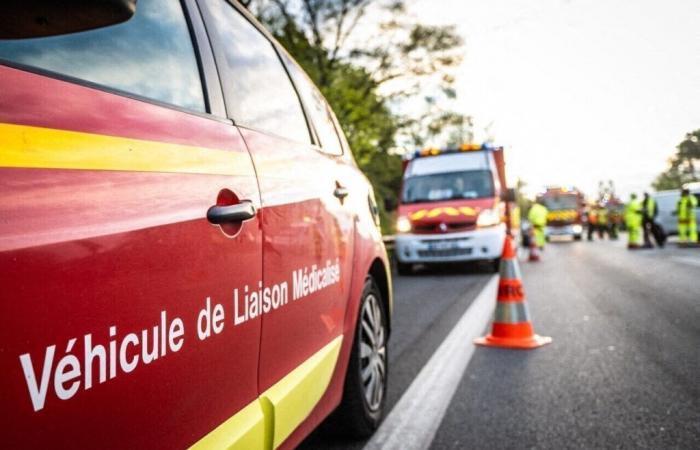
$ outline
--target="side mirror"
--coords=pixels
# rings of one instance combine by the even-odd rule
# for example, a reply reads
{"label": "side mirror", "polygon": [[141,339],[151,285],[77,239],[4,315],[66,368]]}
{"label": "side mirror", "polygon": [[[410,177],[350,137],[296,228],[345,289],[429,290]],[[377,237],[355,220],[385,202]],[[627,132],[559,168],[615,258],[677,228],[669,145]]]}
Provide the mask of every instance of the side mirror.
{"label": "side mirror", "polygon": [[0,7],[0,39],[20,39],[52,36],[90,30],[117,24],[127,21],[134,15],[137,0],[4,0]]}
{"label": "side mirror", "polygon": [[502,196],[503,201],[510,202],[515,202],[517,198],[516,191],[514,188],[509,188],[507,189],[506,189]]}
{"label": "side mirror", "polygon": [[390,197],[385,197],[384,200],[384,207],[385,211],[390,212],[391,212],[397,209],[397,203],[395,199]]}

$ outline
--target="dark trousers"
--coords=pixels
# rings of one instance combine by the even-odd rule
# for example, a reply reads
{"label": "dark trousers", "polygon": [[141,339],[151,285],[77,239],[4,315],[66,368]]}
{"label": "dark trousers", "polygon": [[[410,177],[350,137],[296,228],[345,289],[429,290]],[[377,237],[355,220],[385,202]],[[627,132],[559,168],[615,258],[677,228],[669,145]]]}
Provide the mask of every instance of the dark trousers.
{"label": "dark trousers", "polygon": [[587,239],[590,241],[594,240],[593,239],[594,232],[596,228],[596,225],[592,224],[589,221],[587,228],[588,233],[587,234]]}
{"label": "dark trousers", "polygon": [[607,222],[605,223],[599,223],[597,226],[598,235],[600,239],[604,239],[605,238],[605,234],[609,231],[608,230]]}
{"label": "dark trousers", "polygon": [[666,236],[663,230],[653,219],[649,218],[643,218],[643,226],[644,246],[652,246],[651,238],[652,236],[657,246],[662,247],[664,246],[666,240]]}
{"label": "dark trousers", "polygon": [[654,246],[652,245],[650,237],[653,220],[650,219],[645,217],[643,220],[643,224],[642,228],[643,230],[643,234],[644,246],[646,247],[650,247]]}

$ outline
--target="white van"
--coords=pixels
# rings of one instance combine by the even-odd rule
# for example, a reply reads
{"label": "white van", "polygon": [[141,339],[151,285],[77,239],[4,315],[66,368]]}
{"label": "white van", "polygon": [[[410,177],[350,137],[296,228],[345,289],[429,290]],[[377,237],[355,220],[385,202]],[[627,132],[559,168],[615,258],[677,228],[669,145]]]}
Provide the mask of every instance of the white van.
{"label": "white van", "polygon": [[[678,201],[680,197],[680,190],[666,190],[653,193],[652,197],[656,200],[658,208],[658,215],[656,219],[658,224],[661,225],[666,234],[671,235],[678,235],[678,223],[676,211]],[[689,183],[686,186],[697,199],[700,206],[700,183]],[[695,209],[696,221],[700,224],[700,207]]]}

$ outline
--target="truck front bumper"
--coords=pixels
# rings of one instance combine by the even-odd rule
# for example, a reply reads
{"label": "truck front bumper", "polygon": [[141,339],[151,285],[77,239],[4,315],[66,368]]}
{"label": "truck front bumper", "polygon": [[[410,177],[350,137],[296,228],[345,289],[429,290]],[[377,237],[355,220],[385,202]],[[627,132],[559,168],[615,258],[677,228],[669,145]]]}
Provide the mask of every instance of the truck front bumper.
{"label": "truck front bumper", "polygon": [[545,227],[545,235],[549,237],[550,236],[581,236],[583,232],[583,227],[579,224],[572,224],[568,225],[553,227],[555,226],[549,226]]}
{"label": "truck front bumper", "polygon": [[501,256],[505,234],[505,224],[466,232],[443,234],[401,234],[396,236],[395,243],[395,255],[400,263],[431,263],[494,259]]}

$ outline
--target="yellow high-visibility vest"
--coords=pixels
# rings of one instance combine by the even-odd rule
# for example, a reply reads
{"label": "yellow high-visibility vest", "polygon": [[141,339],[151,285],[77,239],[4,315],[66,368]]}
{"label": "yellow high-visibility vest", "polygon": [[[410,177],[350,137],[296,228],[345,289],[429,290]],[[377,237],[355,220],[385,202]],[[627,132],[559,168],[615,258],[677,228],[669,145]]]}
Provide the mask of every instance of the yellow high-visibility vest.
{"label": "yellow high-visibility vest", "polygon": [[654,213],[656,209],[656,204],[655,200],[651,197],[650,196],[647,200],[646,205],[646,213],[649,218],[653,218],[654,217]]}
{"label": "yellow high-visibility vest", "polygon": [[697,206],[697,200],[694,195],[690,194],[690,195],[681,197],[678,202],[678,220],[686,222],[686,221],[695,222],[695,215],[694,210]]}
{"label": "yellow high-visibility vest", "polygon": [[642,210],[641,202],[635,199],[630,201],[626,206],[625,211],[625,222],[628,228],[635,228],[641,226],[642,222],[642,215],[640,214]]}
{"label": "yellow high-visibility vest", "polygon": [[540,204],[536,203],[537,204],[532,205],[528,214],[528,219],[533,225],[538,226],[545,226],[547,222],[547,217],[548,211],[546,207]]}

